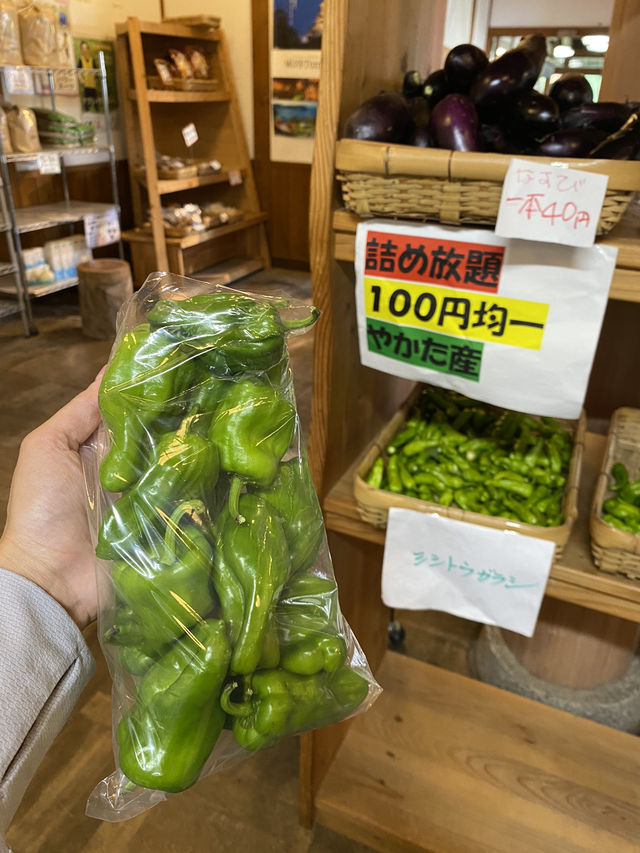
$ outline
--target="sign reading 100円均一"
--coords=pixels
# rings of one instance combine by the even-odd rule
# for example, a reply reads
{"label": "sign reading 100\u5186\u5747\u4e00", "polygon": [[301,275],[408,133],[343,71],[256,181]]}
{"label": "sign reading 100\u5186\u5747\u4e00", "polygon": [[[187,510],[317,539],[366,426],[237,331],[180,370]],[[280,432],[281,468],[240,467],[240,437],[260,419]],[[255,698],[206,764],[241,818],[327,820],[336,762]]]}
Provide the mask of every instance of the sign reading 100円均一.
{"label": "sign reading 100\u5186\u5747\u4e00", "polygon": [[580,248],[499,237],[490,231],[374,220],[358,226],[356,241],[356,295],[361,363],[388,373],[449,388],[485,402],[536,414],[576,419],[582,407],[615,264],[616,249],[602,246]]}

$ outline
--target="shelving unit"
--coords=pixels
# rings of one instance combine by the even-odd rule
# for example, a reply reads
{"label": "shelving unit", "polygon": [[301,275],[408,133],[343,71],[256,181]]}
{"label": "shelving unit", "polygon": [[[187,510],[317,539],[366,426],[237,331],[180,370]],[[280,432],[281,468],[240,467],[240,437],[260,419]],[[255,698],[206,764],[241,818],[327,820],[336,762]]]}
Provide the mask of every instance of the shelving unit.
{"label": "shelving unit", "polygon": [[[100,214],[114,207],[120,221],[120,207],[116,173],[115,154],[111,128],[106,69],[103,52],[98,52],[98,68],[81,70],[83,74],[95,74],[101,93],[106,129],[106,144],[69,147],[43,147],[42,151],[26,153],[5,153],[0,138],[0,172],[4,189],[1,194],[3,208],[0,229],[12,233],[9,242],[9,263],[0,262],[0,294],[14,298],[0,300],[0,318],[20,311],[26,336],[37,332],[31,308],[31,300],[78,285],[78,277],[70,277],[47,284],[29,285],[23,261],[21,235],[32,232],[73,224],[82,221],[85,215],[95,213]],[[15,207],[12,189],[12,168],[19,164],[37,163],[42,155],[58,155],[60,166],[60,202],[24,207]],[[93,155],[107,152],[109,161],[113,204],[106,204],[70,200],[68,187],[66,158],[71,155]],[[56,111],[55,74],[58,69],[35,66],[23,66],[33,77],[37,76],[48,84],[50,107]],[[122,242],[118,241],[119,256],[123,257]],[[14,181],[20,181],[19,173],[15,172]],[[0,76],[4,70],[4,66],[0,66]],[[72,69],[64,69],[66,73]]]}
{"label": "shelving unit", "polygon": [[[126,23],[118,25],[116,49],[121,90],[128,93],[124,106],[135,228],[122,235],[130,243],[135,280],[142,281],[150,271],[158,269],[188,275],[231,258],[249,259],[267,267],[270,263],[264,223],[266,217],[260,209],[239,110],[224,33],[218,28],[189,27],[172,23],[142,23],[136,18],[129,18]],[[153,60],[163,58],[170,47],[184,48],[194,44],[202,47],[207,57],[216,89],[197,91],[155,88],[149,85],[151,77],[156,76]],[[243,211],[242,221],[177,238],[166,237],[161,208],[173,201],[201,203],[219,201]],[[159,179],[155,153],[201,161],[219,160],[223,168],[219,173],[183,179]],[[180,131],[192,122],[196,128],[199,139],[188,148]]]}
{"label": "shelving unit", "polygon": [[[300,817],[307,826],[316,818],[329,828],[386,853],[446,853],[481,850],[500,852],[635,850],[640,832],[639,780],[640,742],[637,738],[387,650],[388,613],[379,596],[385,531],[361,521],[353,495],[353,475],[364,450],[409,394],[413,384],[361,366],[359,357],[354,299],[354,236],[358,219],[342,209],[334,174],[340,153],[338,130],[366,93],[396,88],[401,59],[403,68],[431,68],[440,66],[445,4],[439,0],[398,0],[390,18],[383,0],[327,0],[320,94],[311,185],[310,237],[313,301],[323,312],[315,332],[314,378],[309,454],[313,476],[323,507],[342,608],[385,691],[373,708],[350,723],[305,734],[301,740],[300,777]],[[579,517],[560,564],[553,567],[546,594],[606,614],[640,622],[640,584],[598,572],[591,559],[588,526],[590,496],[604,448],[604,437],[591,433],[587,436],[580,489]],[[618,262],[610,298],[640,302],[640,253],[632,237],[619,228],[606,239],[619,246]]]}

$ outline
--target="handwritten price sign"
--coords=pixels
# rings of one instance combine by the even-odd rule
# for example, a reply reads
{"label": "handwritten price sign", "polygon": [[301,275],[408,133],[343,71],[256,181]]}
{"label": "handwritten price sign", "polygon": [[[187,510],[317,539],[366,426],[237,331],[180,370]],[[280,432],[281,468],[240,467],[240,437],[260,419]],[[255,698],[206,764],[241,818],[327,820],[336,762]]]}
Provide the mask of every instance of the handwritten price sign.
{"label": "handwritten price sign", "polygon": [[597,226],[608,183],[608,176],[565,168],[559,164],[544,164],[529,160],[513,158],[504,181],[501,201],[495,231],[501,236],[582,247],[593,246]]}

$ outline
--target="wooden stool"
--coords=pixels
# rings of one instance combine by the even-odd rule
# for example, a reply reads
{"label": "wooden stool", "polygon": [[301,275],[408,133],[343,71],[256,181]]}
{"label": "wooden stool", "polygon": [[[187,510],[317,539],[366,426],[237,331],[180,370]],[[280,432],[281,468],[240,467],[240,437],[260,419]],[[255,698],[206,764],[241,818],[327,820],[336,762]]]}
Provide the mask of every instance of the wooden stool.
{"label": "wooden stool", "polygon": [[105,258],[84,262],[78,265],[79,291],[83,334],[89,337],[104,340],[115,337],[117,315],[120,308],[133,294],[133,286],[130,266],[127,262],[119,259]]}

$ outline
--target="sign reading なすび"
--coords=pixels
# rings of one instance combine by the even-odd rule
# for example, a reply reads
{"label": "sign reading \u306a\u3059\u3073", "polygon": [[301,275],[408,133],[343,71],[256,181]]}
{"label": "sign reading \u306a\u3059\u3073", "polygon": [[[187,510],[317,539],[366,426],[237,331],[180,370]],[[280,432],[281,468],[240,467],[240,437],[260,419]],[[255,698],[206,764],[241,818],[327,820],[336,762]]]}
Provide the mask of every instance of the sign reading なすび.
{"label": "sign reading \u306a\u3059\u3073", "polygon": [[504,181],[500,206],[495,231],[501,236],[556,243],[580,247],[585,247],[593,245],[609,176],[567,168],[560,164],[551,164],[512,158]]}
{"label": "sign reading \u306a\u3059\u3073", "polygon": [[530,413],[576,419],[581,410],[615,265],[616,249],[600,246],[581,249],[521,240],[509,240],[488,231],[375,220],[358,225],[356,240],[356,297],[361,363],[388,373],[449,388],[489,403]]}

